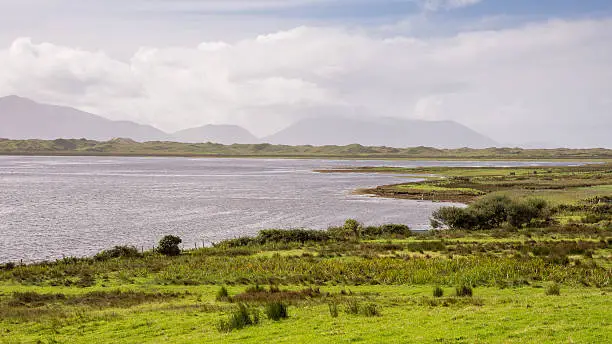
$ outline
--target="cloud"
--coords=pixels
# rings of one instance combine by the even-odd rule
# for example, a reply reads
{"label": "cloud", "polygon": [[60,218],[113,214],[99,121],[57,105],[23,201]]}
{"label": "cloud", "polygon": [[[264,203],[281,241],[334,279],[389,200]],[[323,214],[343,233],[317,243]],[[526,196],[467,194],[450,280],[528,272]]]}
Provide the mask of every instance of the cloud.
{"label": "cloud", "polygon": [[362,30],[352,30],[335,27],[300,27],[233,42],[211,41],[192,47],[175,47],[141,48],[128,60],[115,59],[100,51],[89,51],[21,38],[0,52],[0,94],[17,94],[48,102],[60,103],[99,113],[114,119],[129,119],[155,125],[168,131],[209,123],[234,123],[243,125],[261,135],[270,133],[306,116],[342,114],[356,116],[415,118],[458,121],[489,135],[501,142],[549,141],[581,146],[610,145],[609,132],[612,127],[612,65],[612,56],[612,19],[574,21],[553,21],[494,31],[471,31],[450,37],[420,38],[405,36],[381,37]]}
{"label": "cloud", "polygon": [[421,6],[425,9],[429,11],[447,10],[459,8],[466,7],[478,4],[483,0],[421,0]]}

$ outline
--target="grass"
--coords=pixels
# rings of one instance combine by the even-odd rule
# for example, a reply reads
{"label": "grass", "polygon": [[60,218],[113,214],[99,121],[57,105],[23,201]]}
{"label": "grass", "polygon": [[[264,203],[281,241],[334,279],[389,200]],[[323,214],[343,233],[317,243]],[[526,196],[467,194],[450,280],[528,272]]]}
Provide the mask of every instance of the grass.
{"label": "grass", "polygon": [[[573,234],[544,233],[525,237],[526,232],[510,232],[505,238],[494,238],[491,232],[431,232],[396,240],[334,241],[277,244],[272,242],[248,247],[250,254],[234,255],[235,249],[223,245],[190,251],[174,258],[146,251],[142,256],[104,259],[67,259],[52,263],[0,268],[0,343],[54,342],[63,343],[120,343],[169,341],[175,343],[205,342],[254,343],[273,340],[277,342],[386,342],[393,341],[421,343],[454,342],[464,343],[479,342],[609,342],[612,328],[608,311],[612,305],[611,237],[604,233],[591,235],[586,224]],[[297,246],[313,255],[260,255],[269,250],[294,252]],[[85,272],[93,278],[93,284],[84,287],[64,281],[76,279]],[[555,285],[564,292],[554,298],[548,290]]]}
{"label": "grass", "polygon": [[535,168],[517,168],[483,167],[465,168],[443,167],[420,168],[368,167],[323,171],[324,172],[360,172],[365,173],[378,172],[417,175],[423,176],[425,180],[415,183],[407,183],[381,186],[370,189],[359,189],[358,193],[370,194],[385,197],[421,200],[444,201],[470,203],[486,195],[505,195],[516,198],[537,197],[545,199],[554,205],[567,204],[578,204],[583,200],[598,196],[612,196],[612,163],[603,163],[581,166]]}

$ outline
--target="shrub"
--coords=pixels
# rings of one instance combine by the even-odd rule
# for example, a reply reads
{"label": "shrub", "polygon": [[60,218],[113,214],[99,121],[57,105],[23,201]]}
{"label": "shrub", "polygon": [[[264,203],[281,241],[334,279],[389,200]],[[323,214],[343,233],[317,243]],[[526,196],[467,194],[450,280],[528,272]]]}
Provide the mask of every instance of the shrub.
{"label": "shrub", "polygon": [[249,310],[244,304],[239,304],[239,308],[226,320],[221,320],[217,327],[220,332],[230,332],[233,330],[239,330],[245,327],[258,324],[260,320],[258,312]]}
{"label": "shrub", "polygon": [[224,286],[222,286],[217,293],[216,298],[217,301],[224,301],[229,300],[229,294],[227,288]]}
{"label": "shrub", "polygon": [[107,250],[102,251],[95,255],[94,259],[99,261],[103,261],[115,258],[137,258],[142,256],[138,249],[132,246],[115,246],[114,248]]}
{"label": "shrub", "polygon": [[330,316],[334,318],[337,318],[339,314],[338,312],[338,308],[336,303],[331,303],[327,306],[329,307]]}
{"label": "shrub", "polygon": [[271,230],[264,230],[260,231],[255,239],[257,243],[261,244],[272,243],[287,243],[296,242],[300,243],[313,242],[325,242],[331,240],[331,234],[325,231],[301,229],[281,230],[269,229]]}
{"label": "shrub", "polygon": [[281,302],[272,302],[265,305],[265,312],[269,320],[278,321],[282,319],[285,319],[289,317],[288,312],[288,306]]}
{"label": "shrub", "polygon": [[358,240],[360,236],[360,233],[362,229],[362,225],[358,221],[354,219],[347,219],[342,227],[331,227],[328,229],[328,233],[337,240],[352,240],[350,239]]}
{"label": "shrub", "polygon": [[478,200],[466,208],[450,207],[443,207],[436,211],[432,214],[431,223],[433,228],[447,227],[453,229],[464,229],[471,230],[500,228],[505,224],[515,227],[522,227],[530,225],[538,225],[550,222],[551,211],[546,201],[539,199],[514,200],[506,196],[492,196]]}
{"label": "shrub", "polygon": [[433,296],[438,298],[443,296],[444,292],[442,288],[438,286],[436,286],[433,290]]}
{"label": "shrub", "polygon": [[546,295],[560,296],[560,286],[556,283],[552,283],[554,284],[549,285],[546,290]]}
{"label": "shrub", "polygon": [[180,251],[179,244],[183,241],[179,237],[171,235],[167,235],[160,240],[158,244],[157,251],[162,254],[168,256],[175,256],[180,255]]}
{"label": "shrub", "polygon": [[393,238],[404,238],[413,235],[408,226],[400,224],[387,224],[380,226],[369,226],[361,229],[360,235],[365,238],[378,238],[382,237]]}
{"label": "shrub", "polygon": [[471,286],[465,285],[461,285],[463,286],[456,287],[456,296],[459,297],[472,297],[473,295],[473,290]]}

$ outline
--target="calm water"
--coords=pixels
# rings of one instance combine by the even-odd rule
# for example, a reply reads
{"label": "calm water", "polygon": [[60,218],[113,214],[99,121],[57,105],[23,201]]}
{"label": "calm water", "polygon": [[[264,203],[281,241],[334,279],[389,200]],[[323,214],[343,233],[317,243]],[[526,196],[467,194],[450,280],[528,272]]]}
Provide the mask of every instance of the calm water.
{"label": "calm water", "polygon": [[185,248],[234,237],[256,233],[259,229],[308,227],[321,229],[340,224],[347,218],[355,218],[368,224],[405,223],[416,229],[427,229],[429,215],[442,204],[414,201],[385,199],[351,195],[353,189],[407,181],[410,177],[370,174],[315,174],[312,169],[351,166],[501,166],[528,165],[520,162],[499,162],[365,161],[151,158],[60,157],[0,157],[0,261],[28,261],[54,259],[64,256],[85,256],[119,244],[150,248],[162,235],[175,234],[183,238]]}

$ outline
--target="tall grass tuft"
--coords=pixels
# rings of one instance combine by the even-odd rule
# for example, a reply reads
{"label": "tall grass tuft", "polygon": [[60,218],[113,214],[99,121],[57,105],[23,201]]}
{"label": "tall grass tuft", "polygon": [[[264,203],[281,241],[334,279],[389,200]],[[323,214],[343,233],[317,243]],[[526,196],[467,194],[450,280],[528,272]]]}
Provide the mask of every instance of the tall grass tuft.
{"label": "tall grass tuft", "polygon": [[218,291],[216,296],[216,300],[219,301],[227,301],[231,298],[229,298],[229,293],[226,287],[224,286],[222,286]]}
{"label": "tall grass tuft", "polygon": [[288,306],[285,304],[281,302],[272,302],[265,305],[265,312],[268,318],[269,319],[275,321],[280,321],[281,319],[285,319],[289,317],[288,310]]}
{"label": "tall grass tuft", "polygon": [[547,287],[546,292],[545,290],[546,295],[559,296],[560,294],[560,287],[557,283],[553,283]]}
{"label": "tall grass tuft", "polygon": [[329,307],[330,316],[333,318],[337,318],[339,314],[338,309],[338,307],[336,303],[334,302],[335,303],[331,303],[327,306]]}
{"label": "tall grass tuft", "polygon": [[258,311],[254,311],[250,310],[243,304],[239,304],[239,308],[226,320],[222,320],[218,323],[217,328],[220,332],[230,332],[234,330],[239,330],[244,328],[250,326],[258,324],[260,320]]}
{"label": "tall grass tuft", "polygon": [[433,289],[433,296],[439,298],[443,296],[444,295],[444,291],[441,287],[437,286]]}
{"label": "tall grass tuft", "polygon": [[473,295],[473,291],[472,287],[464,284],[465,285],[463,285],[456,287],[456,296],[459,297],[472,297]]}

